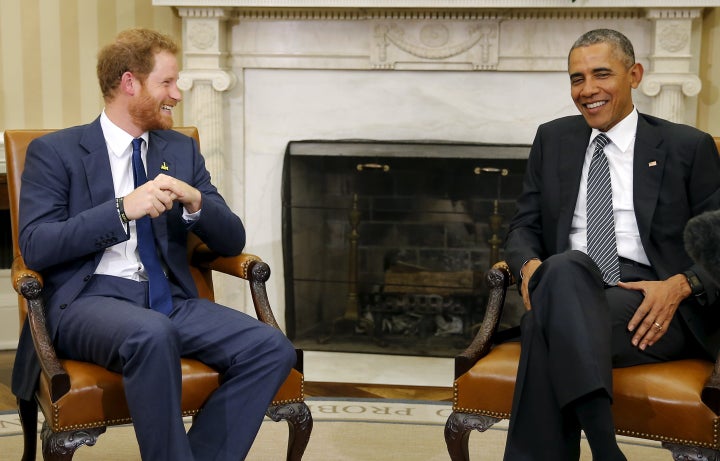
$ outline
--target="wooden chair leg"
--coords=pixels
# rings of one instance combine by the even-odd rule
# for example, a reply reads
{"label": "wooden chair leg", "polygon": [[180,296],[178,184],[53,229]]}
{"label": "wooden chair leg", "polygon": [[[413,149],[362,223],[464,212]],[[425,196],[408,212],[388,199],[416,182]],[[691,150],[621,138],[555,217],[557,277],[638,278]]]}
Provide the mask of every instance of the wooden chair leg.
{"label": "wooden chair leg", "polygon": [[661,445],[672,453],[673,460],[680,461],[720,461],[720,451],[702,447],[682,445],[665,442]]}
{"label": "wooden chair leg", "polygon": [[313,421],[311,413],[307,405],[303,402],[298,402],[273,406],[269,407],[266,414],[274,421],[286,420],[289,428],[288,446],[287,453],[287,461],[301,461],[301,460],[309,441],[313,426]]}
{"label": "wooden chair leg", "polygon": [[83,445],[91,446],[95,445],[97,438],[107,429],[104,427],[54,433],[48,426],[47,423],[43,423],[41,434],[43,461],[71,461],[76,449]]}
{"label": "wooden chair leg", "polygon": [[458,412],[453,412],[448,418],[445,427],[445,439],[447,448],[451,461],[469,461],[468,443],[470,435],[473,430],[484,432],[501,419],[492,417],[481,415]]}
{"label": "wooden chair leg", "polygon": [[34,399],[29,401],[17,399],[18,411],[23,432],[24,447],[21,461],[35,461],[37,448],[37,432],[38,410],[38,404]]}

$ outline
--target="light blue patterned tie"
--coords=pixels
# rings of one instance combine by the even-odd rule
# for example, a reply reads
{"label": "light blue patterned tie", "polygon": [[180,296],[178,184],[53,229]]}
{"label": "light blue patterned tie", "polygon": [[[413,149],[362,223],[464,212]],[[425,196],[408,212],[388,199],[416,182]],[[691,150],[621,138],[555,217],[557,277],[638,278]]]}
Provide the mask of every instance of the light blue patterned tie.
{"label": "light blue patterned tie", "polygon": [[587,187],[587,240],[588,254],[598,266],[602,273],[604,282],[609,285],[616,285],[620,278],[620,273],[615,232],[612,199],[612,188],[608,161],[603,149],[610,141],[606,135],[602,133],[595,138],[595,148],[589,168]]}
{"label": "light blue patterned tie", "polygon": [[[165,276],[155,244],[154,234],[150,216],[146,215],[136,220],[137,242],[139,254],[148,278],[149,290],[149,304],[152,309],[167,315],[172,311],[172,299],[168,281]],[[142,138],[135,138],[132,142],[133,148],[132,163],[134,180],[136,188],[148,181],[141,155]]]}

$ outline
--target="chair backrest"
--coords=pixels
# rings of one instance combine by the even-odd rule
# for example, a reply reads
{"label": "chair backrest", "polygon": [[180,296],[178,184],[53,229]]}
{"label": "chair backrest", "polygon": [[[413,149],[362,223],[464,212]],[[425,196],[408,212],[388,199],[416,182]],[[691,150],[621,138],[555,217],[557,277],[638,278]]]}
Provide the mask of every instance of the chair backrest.
{"label": "chair backrest", "polygon": [[[56,130],[7,130],[4,134],[5,151],[7,168],[7,183],[9,195],[9,204],[11,219],[13,254],[13,261],[20,256],[18,237],[19,200],[21,184],[21,179],[24,167],[27,148],[31,141]],[[199,135],[196,127],[176,127],[175,130],[193,138],[199,143]],[[18,296],[18,306],[20,310],[20,326],[24,323],[27,312],[27,306],[23,297]],[[210,277],[209,271],[193,273],[197,285],[207,284]],[[212,295],[212,284],[210,278],[209,287],[211,297]],[[203,292],[207,297],[207,287]]]}

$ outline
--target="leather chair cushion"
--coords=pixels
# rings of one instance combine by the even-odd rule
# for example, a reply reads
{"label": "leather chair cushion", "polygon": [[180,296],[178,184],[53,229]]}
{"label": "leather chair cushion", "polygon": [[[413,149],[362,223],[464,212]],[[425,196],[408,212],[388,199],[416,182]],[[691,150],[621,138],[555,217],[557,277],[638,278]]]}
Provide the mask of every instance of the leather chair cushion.
{"label": "leather chair cushion", "polygon": [[708,407],[702,403],[700,395],[706,381],[712,372],[714,366],[710,361],[699,360],[682,360],[663,363],[643,365],[613,370],[614,401],[613,411],[618,433],[631,436],[673,442],[671,443],[700,445],[716,449],[720,447],[718,439],[718,416]]}
{"label": "leather chair cushion", "polygon": [[489,354],[480,360],[467,372],[454,381],[454,401],[453,410],[468,413],[476,413],[502,419],[509,419],[517,372],[520,349],[520,343],[510,342],[499,345],[491,350]]}
{"label": "leather chair cushion", "polygon": [[[120,374],[109,371],[99,366],[84,362],[69,360],[60,360],[71,378],[71,390],[55,402],[50,401],[49,383],[44,374],[41,374],[39,389],[36,394],[39,403],[45,415],[52,415],[52,420],[47,421],[51,429],[56,432],[129,423],[131,419],[127,408]],[[185,358],[181,360],[182,377],[182,398],[181,407],[184,415],[194,415],[203,405],[212,392],[218,388],[220,376],[215,370],[196,360]],[[303,375],[294,368],[276,396],[273,404],[303,401]]]}
{"label": "leather chair cushion", "polygon": [[[718,449],[720,445],[718,438],[718,415],[701,403],[700,396],[703,386],[713,369],[712,362],[701,360],[682,360],[671,362],[613,369],[614,398],[613,411],[618,434],[683,444],[691,444]],[[509,418],[520,352],[520,343],[513,342],[499,345],[475,364],[473,368],[455,380],[453,410],[459,412],[485,415],[503,419]]]}

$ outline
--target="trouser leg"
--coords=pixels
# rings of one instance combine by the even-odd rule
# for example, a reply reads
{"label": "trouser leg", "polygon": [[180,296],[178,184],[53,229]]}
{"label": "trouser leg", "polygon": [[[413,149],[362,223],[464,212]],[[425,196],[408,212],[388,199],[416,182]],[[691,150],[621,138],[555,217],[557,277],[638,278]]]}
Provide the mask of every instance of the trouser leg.
{"label": "trouser leg", "polygon": [[598,270],[585,254],[578,252],[568,252],[546,259],[530,280],[532,309],[522,319],[521,354],[505,457],[507,461],[524,460],[576,460],[579,456],[579,437],[580,427],[574,412],[566,405],[582,396],[601,389],[611,396],[611,353],[609,340],[611,325],[602,283]]}
{"label": "trouser leg", "polygon": [[531,311],[524,315],[521,322],[522,332],[522,345],[520,363],[504,457],[504,461],[561,461],[577,459],[580,452],[580,433],[578,423],[572,416],[564,414],[557,400],[547,371],[549,367],[549,359],[542,332],[537,332],[533,318],[535,313]]}
{"label": "trouser leg", "polygon": [[199,461],[231,460],[236,461],[245,459],[264,417],[267,408],[280,386],[287,377],[296,359],[295,349],[282,332],[243,313],[203,300],[187,300],[185,306],[181,303],[173,314],[173,321],[184,341],[182,355],[196,358],[221,371],[221,385],[213,394],[197,416],[188,434],[195,458]]}
{"label": "trouser leg", "polygon": [[[192,455],[182,420],[180,404],[181,392],[180,345],[176,331],[168,317],[143,307],[146,285],[113,277],[95,277],[101,281],[89,286],[84,295],[68,307],[62,318],[56,342],[58,353],[66,357],[94,363],[122,374],[127,402],[143,460],[162,461],[193,461]],[[101,296],[100,293],[109,294],[115,292],[113,296]]]}

